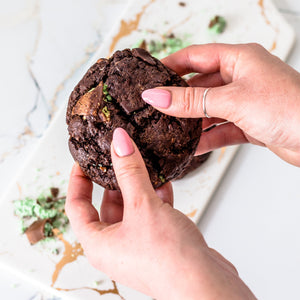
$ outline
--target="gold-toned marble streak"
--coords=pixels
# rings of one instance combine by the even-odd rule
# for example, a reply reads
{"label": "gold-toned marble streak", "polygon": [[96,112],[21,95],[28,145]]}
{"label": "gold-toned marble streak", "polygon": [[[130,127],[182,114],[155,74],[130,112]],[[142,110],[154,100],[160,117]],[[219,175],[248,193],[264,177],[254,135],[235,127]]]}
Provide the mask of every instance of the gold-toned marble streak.
{"label": "gold-toned marble streak", "polygon": [[[37,46],[41,30],[41,22],[39,17],[40,11],[40,7],[39,0],[27,0],[25,4],[25,8],[17,13],[8,14],[4,15],[1,15],[0,22],[0,27],[14,27],[21,24],[26,21],[35,20],[38,22],[37,30],[37,34],[38,38],[37,38],[33,48],[33,51],[35,54]],[[11,151],[2,153],[0,157],[0,164],[15,151],[21,150],[26,143],[23,137],[30,136],[34,136],[34,134],[30,127],[26,125],[17,138],[18,144],[11,149]],[[29,61],[30,54],[26,59]]]}
{"label": "gold-toned marble streak", "polygon": [[192,15],[191,13],[189,16],[188,16],[183,20],[182,20],[168,29],[167,34],[172,34],[175,28],[176,28],[184,24],[189,20],[191,19]]}
{"label": "gold-toned marble streak", "polygon": [[18,182],[16,183],[19,194],[19,199],[23,198],[22,197],[22,188],[20,183]]}
{"label": "gold-toned marble streak", "polygon": [[63,242],[64,246],[64,251],[63,256],[60,261],[56,264],[54,273],[52,275],[52,282],[51,286],[53,287],[60,273],[64,266],[76,260],[77,260],[78,256],[80,256],[84,255],[83,250],[80,244],[81,243],[76,242],[72,245],[64,239],[63,234],[58,231],[58,230],[54,229],[53,232],[56,237]]}
{"label": "gold-toned marble streak", "polygon": [[83,248],[82,248],[80,243],[74,241],[74,244],[70,244],[69,242],[64,239],[63,234],[56,229],[54,229],[53,232],[56,237],[64,243],[64,249],[63,256],[60,261],[56,264],[55,269],[52,275],[52,282],[51,286],[57,290],[70,292],[68,291],[85,290],[91,290],[96,292],[100,295],[111,294],[119,295],[120,299],[125,300],[120,294],[120,293],[115,282],[112,280],[113,288],[111,289],[103,290],[95,288],[89,287],[70,288],[66,288],[54,287],[60,273],[65,266],[66,265],[75,261],[76,261],[79,256],[83,256],[84,254]]}
{"label": "gold-toned marble streak", "polygon": [[[35,20],[37,23],[37,32],[32,51],[26,57],[27,65],[27,69],[30,76],[35,83],[38,89],[37,80],[34,75],[31,69],[31,65],[33,61],[33,59],[37,52],[40,41],[42,29],[42,24],[40,16],[40,0],[36,0],[32,1],[27,0],[25,9],[15,16],[10,16],[10,20],[9,24],[13,25],[30,20]],[[86,46],[86,52],[83,58],[75,64],[63,81],[58,85],[54,92],[54,96],[48,101],[48,105],[50,108],[48,112],[49,118],[47,125],[48,126],[50,122],[53,118],[58,108],[56,104],[57,99],[60,93],[64,88],[66,83],[74,74],[77,70],[87,62],[91,54],[95,52],[98,46],[99,45],[91,44]],[[16,139],[18,143],[9,150],[5,152],[0,155],[0,164],[11,155],[20,150],[27,144],[26,138],[31,137],[36,137],[35,133],[29,125],[25,125],[23,129]],[[5,20],[0,20],[0,25],[4,25],[3,24]],[[26,114],[27,118],[30,112]],[[41,90],[39,92],[43,93]]]}
{"label": "gold-toned marble streak", "polygon": [[86,52],[84,56],[81,60],[74,64],[74,66],[70,71],[68,75],[65,78],[57,87],[54,93],[54,95],[49,101],[50,106],[51,108],[49,112],[50,117],[51,121],[53,117],[58,108],[55,103],[60,93],[64,88],[67,82],[75,73],[82,66],[89,60],[91,53],[95,52],[98,46],[92,45],[88,45]]}
{"label": "gold-toned marble streak", "polygon": [[125,300],[126,299],[121,296],[115,281],[112,281],[113,287],[113,288],[105,290],[101,290],[96,288],[87,287],[77,288],[66,289],[60,288],[56,288],[57,290],[62,291],[71,292],[69,291],[85,290],[90,290],[96,292],[101,296],[105,295],[110,294],[118,295],[119,296],[121,300]]}
{"label": "gold-toned marble streak", "polygon": [[196,214],[198,209],[195,209],[191,211],[191,212],[186,214],[186,216],[191,218],[195,216]]}
{"label": "gold-toned marble streak", "polygon": [[225,154],[227,147],[222,147],[221,150],[220,154],[218,158],[218,162],[220,163]]}
{"label": "gold-toned marble streak", "polygon": [[131,34],[132,32],[138,28],[141,18],[144,13],[149,6],[157,0],[150,0],[148,3],[143,6],[140,12],[136,14],[134,18],[132,20],[124,21],[126,20],[121,20],[120,27],[118,33],[113,37],[109,50],[110,56],[113,52],[115,50],[116,46],[120,39]]}
{"label": "gold-toned marble streak", "polygon": [[264,0],[258,0],[258,4],[261,10],[261,14],[263,17],[267,25],[268,25],[275,31],[276,35],[274,40],[271,46],[268,50],[271,52],[275,50],[277,46],[277,40],[279,31],[277,27],[271,23],[267,16],[266,17],[265,9]]}
{"label": "gold-toned marble streak", "polygon": [[[50,117],[49,122],[52,120],[55,113],[58,109],[57,105],[55,103],[58,97],[60,92],[63,90],[66,83],[74,74],[79,68],[87,62],[90,57],[91,53],[95,52],[98,46],[99,45],[89,44],[91,45],[87,45],[84,56],[81,60],[74,64],[74,66],[69,73],[65,78],[57,87],[54,92],[54,96],[49,100],[49,104],[50,108],[49,113],[48,111]],[[38,4],[38,14],[36,17],[38,21],[38,32],[33,50],[31,54],[27,56],[28,68],[29,74],[30,72],[31,77],[34,77],[33,73],[31,70],[30,66],[37,51],[40,40],[41,34],[41,27],[42,27],[40,18],[39,13],[40,13],[39,6]],[[35,80],[35,78],[32,79]]]}

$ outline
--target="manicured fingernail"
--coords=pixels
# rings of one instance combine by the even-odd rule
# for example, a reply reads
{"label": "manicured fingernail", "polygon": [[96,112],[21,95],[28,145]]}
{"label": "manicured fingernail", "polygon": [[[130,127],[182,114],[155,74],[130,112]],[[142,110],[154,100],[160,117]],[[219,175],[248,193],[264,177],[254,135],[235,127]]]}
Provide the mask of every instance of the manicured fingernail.
{"label": "manicured fingernail", "polygon": [[131,155],[134,151],[134,148],[131,139],[125,130],[121,128],[118,128],[114,130],[113,137],[113,146],[115,151],[118,156],[122,157]]}
{"label": "manicured fingernail", "polygon": [[145,102],[155,107],[162,108],[168,108],[171,104],[171,94],[169,91],[162,89],[148,89],[150,90],[146,90],[142,93],[142,97]]}

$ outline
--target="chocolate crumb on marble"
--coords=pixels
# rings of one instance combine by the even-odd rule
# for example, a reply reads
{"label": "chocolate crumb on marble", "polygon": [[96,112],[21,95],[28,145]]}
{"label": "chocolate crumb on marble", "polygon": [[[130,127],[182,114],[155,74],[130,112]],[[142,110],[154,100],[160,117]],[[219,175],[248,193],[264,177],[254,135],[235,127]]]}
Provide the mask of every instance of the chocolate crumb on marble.
{"label": "chocolate crumb on marble", "polygon": [[66,118],[69,134],[69,148],[73,157],[79,164],[84,173],[95,182],[109,189],[119,189],[111,161],[110,147],[114,129],[121,127],[126,130],[137,145],[142,155],[149,173],[152,184],[156,188],[180,175],[185,168],[191,161],[200,138],[202,119],[191,119],[177,118],[165,115],[143,101],[141,95],[144,90],[162,86],[179,86],[186,87],[187,83],[173,71],[165,66],[158,60],[150,55],[145,49],[135,48],[115,52],[110,59],[99,59],[87,72],[71,93],[68,105]]}
{"label": "chocolate crumb on marble", "polygon": [[57,197],[59,193],[59,188],[53,187],[51,187],[50,190],[50,192],[53,198],[57,198]]}
{"label": "chocolate crumb on marble", "polygon": [[48,220],[46,219],[39,219],[33,223],[29,226],[25,232],[26,235],[31,245],[35,244],[46,237],[44,229],[45,229],[45,224],[46,224]]}

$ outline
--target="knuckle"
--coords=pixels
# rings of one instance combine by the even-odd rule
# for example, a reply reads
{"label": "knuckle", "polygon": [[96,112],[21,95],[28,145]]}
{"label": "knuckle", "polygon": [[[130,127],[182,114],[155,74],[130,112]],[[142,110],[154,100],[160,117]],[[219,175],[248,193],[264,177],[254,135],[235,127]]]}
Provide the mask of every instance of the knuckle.
{"label": "knuckle", "polygon": [[120,168],[117,173],[118,178],[122,180],[123,179],[125,179],[129,177],[133,177],[138,176],[142,174],[143,174],[143,170],[141,166],[140,166],[134,162],[130,162]]}
{"label": "knuckle", "polygon": [[252,42],[250,43],[245,45],[248,49],[248,47],[251,48],[261,48],[261,45],[256,42]]}
{"label": "knuckle", "polygon": [[187,87],[184,91],[184,96],[181,103],[182,103],[182,108],[184,112],[189,113],[191,110],[191,101],[193,101],[192,96],[193,98],[193,91],[191,87]]}
{"label": "knuckle", "polygon": [[200,103],[199,98],[200,100],[200,93],[199,89],[190,87],[186,87],[184,92],[184,96],[182,100],[182,110],[187,114],[191,116],[191,117],[196,115],[200,108]]}
{"label": "knuckle", "polygon": [[260,53],[260,54],[266,52],[268,51],[261,45],[261,44],[253,42],[254,43],[245,44],[243,48],[246,54],[251,55],[251,56],[256,55]]}
{"label": "knuckle", "polygon": [[186,47],[184,52],[185,54],[184,60],[186,64],[187,70],[190,72],[192,72],[194,68],[193,67],[193,57],[192,53],[194,53],[194,52],[197,47],[196,45],[188,45],[190,46]]}
{"label": "knuckle", "polygon": [[260,44],[256,42],[254,42],[250,44],[251,47],[255,49],[260,49],[261,50],[265,48]]}

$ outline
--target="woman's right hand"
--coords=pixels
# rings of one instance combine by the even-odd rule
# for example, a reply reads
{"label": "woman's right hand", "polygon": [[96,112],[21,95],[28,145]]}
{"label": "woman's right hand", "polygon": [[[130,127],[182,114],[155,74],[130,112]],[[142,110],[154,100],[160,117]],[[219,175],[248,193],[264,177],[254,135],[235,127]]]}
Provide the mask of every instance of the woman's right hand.
{"label": "woman's right hand", "polygon": [[224,44],[192,45],[165,58],[162,62],[181,76],[193,72],[199,73],[189,80],[190,87],[185,88],[179,87],[161,87],[143,92],[142,96],[145,101],[164,113],[179,117],[204,117],[202,104],[203,94],[207,87],[211,87],[206,96],[206,110],[208,115],[213,118],[203,118],[204,129],[216,124],[229,121],[203,133],[195,155],[201,154],[220,147],[248,142],[265,146],[286,161],[300,167],[300,74],[282,61],[257,44],[230,45]]}

